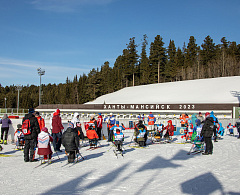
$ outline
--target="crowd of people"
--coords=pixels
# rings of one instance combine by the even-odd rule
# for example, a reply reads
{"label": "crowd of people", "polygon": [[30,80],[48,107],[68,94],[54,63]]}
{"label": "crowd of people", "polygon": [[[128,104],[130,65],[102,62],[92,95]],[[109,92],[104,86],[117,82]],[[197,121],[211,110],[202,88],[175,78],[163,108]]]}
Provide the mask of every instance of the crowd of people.
{"label": "crowd of people", "polygon": [[[114,143],[118,151],[122,151],[122,147],[124,139],[124,134],[125,126],[117,121],[112,113],[103,119],[103,118],[100,112],[95,120],[95,115],[91,115],[90,121],[83,124],[85,125],[86,135],[84,134],[78,113],[74,113],[73,119],[68,121],[68,125],[65,131],[60,115],[60,111],[58,108],[53,114],[51,121],[51,131],[46,127],[44,119],[32,108],[30,108],[28,113],[24,117],[21,124],[17,124],[17,129],[14,136],[17,148],[20,149],[20,146],[24,147],[24,162],[32,162],[36,161],[35,156],[36,146],[38,149],[38,154],[43,156],[44,160],[48,161],[51,160],[53,154],[50,143],[52,142],[54,153],[62,152],[61,147],[63,145],[68,158],[69,163],[73,162],[79,152],[79,148],[80,140],[88,139],[89,141],[90,147],[97,147],[98,140],[105,139],[105,137],[102,132],[103,123],[106,123],[108,134],[108,141]],[[181,127],[185,130],[181,137],[187,141],[194,141],[191,139],[200,139],[204,141],[206,146],[203,155],[208,155],[213,153],[213,149],[212,136],[217,143],[217,135],[223,136],[225,130],[212,111],[210,114],[209,112],[205,113],[205,119],[200,111],[198,115],[192,115],[191,118],[186,114],[181,114],[180,119]],[[171,120],[168,120],[166,127],[162,123],[156,124],[156,119],[151,111],[147,118],[147,125],[145,125],[145,115],[138,114],[138,121],[134,127],[134,141],[141,147],[146,146],[149,134],[150,135],[159,140],[162,138],[169,141],[174,134],[175,128]],[[0,144],[7,144],[7,141],[9,126],[12,122],[5,113],[3,117],[0,121],[1,126],[1,137]],[[230,134],[233,134],[233,128],[237,128],[240,136],[240,115],[234,126],[230,122],[227,128]]]}

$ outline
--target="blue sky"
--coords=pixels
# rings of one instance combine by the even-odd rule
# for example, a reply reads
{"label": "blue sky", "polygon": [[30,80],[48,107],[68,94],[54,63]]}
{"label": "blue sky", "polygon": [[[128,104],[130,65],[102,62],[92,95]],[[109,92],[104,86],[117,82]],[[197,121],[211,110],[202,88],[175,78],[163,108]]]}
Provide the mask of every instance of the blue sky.
{"label": "blue sky", "polygon": [[200,46],[209,34],[215,43],[219,44],[222,37],[226,37],[227,41],[236,41],[238,45],[240,42],[240,0],[176,0],[105,0],[0,0],[0,82],[2,86],[17,84],[28,85],[32,84],[39,85],[39,77],[36,69],[40,67],[47,72],[42,78],[42,83],[46,84],[51,83],[65,83],[67,76],[71,81],[75,75],[87,74],[93,68],[101,67],[108,60],[113,67],[116,58],[123,53],[121,52],[126,48],[130,38],[135,37],[136,43],[139,44],[138,50],[140,55],[141,49],[141,44],[144,33],[148,36],[148,53],[150,44],[158,34],[162,36],[166,48],[171,38],[177,46],[182,48],[184,41],[187,45],[190,36],[194,36]]}

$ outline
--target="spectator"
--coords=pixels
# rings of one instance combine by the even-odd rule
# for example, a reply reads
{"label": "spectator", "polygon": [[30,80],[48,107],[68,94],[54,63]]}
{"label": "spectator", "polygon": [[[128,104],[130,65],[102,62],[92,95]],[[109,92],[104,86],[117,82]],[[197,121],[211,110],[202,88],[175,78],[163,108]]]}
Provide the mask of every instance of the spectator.
{"label": "spectator", "polygon": [[[1,137],[0,144],[3,144],[3,142],[6,146],[7,142],[9,128],[9,124],[10,124],[12,123],[10,119],[9,119],[7,114],[4,114],[3,118],[2,119],[1,121],[0,119],[0,124],[2,124],[1,131]],[[4,143],[3,140],[3,136],[4,138]],[[5,138],[4,136],[5,133]]]}
{"label": "spectator", "polygon": [[62,131],[64,128],[62,124],[61,117],[58,115],[60,115],[60,111],[58,108],[54,114],[53,113],[52,123],[52,127],[53,143],[54,151],[59,152],[63,152],[60,149],[61,145],[62,133]]}
{"label": "spectator", "polygon": [[100,141],[101,139],[101,135],[102,127],[102,123],[103,119],[102,118],[101,113],[98,113],[97,124],[97,133]]}
{"label": "spectator", "polygon": [[45,123],[44,119],[40,116],[39,112],[36,112],[35,116],[37,119],[39,124],[40,132],[44,126],[45,128]]}
{"label": "spectator", "polygon": [[148,130],[154,130],[154,124],[156,121],[156,119],[153,115],[151,111],[148,117]]}
{"label": "spectator", "polygon": [[74,124],[74,128],[76,128],[76,123],[78,123],[79,122],[80,124],[79,113],[75,112],[74,115],[74,116],[71,122]]}
{"label": "spectator", "polygon": [[[30,108],[28,114],[26,114],[22,121],[23,122],[28,119],[29,119],[30,123],[31,130],[31,134],[27,135],[24,135],[25,144],[24,149],[24,161],[27,162],[33,162],[38,160],[36,159],[35,158],[35,149],[36,147],[38,134],[40,133],[40,130],[37,118],[35,116],[35,110],[32,108]],[[30,151],[30,159],[29,156],[29,149]]]}

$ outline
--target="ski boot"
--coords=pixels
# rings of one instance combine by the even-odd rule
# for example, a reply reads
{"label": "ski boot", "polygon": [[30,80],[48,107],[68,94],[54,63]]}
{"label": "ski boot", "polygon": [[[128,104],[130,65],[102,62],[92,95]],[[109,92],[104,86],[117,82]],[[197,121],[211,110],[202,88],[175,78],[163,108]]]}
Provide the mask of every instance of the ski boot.
{"label": "ski boot", "polygon": [[7,140],[4,140],[4,145],[7,145]]}
{"label": "ski boot", "polygon": [[0,140],[0,144],[3,144],[3,140]]}

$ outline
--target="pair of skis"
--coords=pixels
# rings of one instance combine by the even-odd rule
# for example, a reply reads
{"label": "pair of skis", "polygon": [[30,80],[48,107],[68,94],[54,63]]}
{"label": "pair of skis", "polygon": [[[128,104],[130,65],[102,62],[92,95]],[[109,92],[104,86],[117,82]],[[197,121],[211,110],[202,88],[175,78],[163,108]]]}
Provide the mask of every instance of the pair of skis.
{"label": "pair of skis", "polygon": [[124,157],[123,152],[123,150],[120,150],[119,153],[117,152],[119,151],[115,149],[117,148],[113,149],[113,151],[116,157],[118,158],[118,154],[120,154],[123,158]]}

